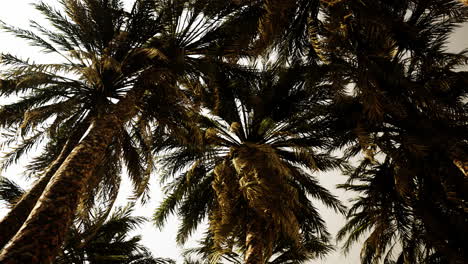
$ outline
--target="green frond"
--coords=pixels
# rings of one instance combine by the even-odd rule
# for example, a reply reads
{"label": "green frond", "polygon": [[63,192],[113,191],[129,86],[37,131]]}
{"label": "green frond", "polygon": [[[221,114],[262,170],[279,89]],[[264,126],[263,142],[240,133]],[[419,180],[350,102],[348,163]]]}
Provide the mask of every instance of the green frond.
{"label": "green frond", "polygon": [[48,53],[53,53],[58,52],[54,46],[44,39],[35,33],[29,30],[22,29],[7,25],[2,21],[0,21],[0,28],[10,33],[19,38],[27,40],[31,45],[37,47],[41,48],[43,52]]}
{"label": "green frond", "polygon": [[212,206],[212,202],[214,198],[214,194],[211,185],[213,179],[210,175],[209,177],[205,177],[202,181],[198,182],[194,188],[186,195],[179,208],[179,214],[182,222],[178,230],[176,241],[180,244],[184,244],[190,236],[205,219],[209,211]]}
{"label": "green frond", "polygon": [[341,241],[346,237],[347,237],[343,248],[345,252],[349,252],[350,249],[353,244],[359,241],[360,238],[365,235],[372,226],[372,222],[369,221],[369,216],[367,212],[366,213],[354,214],[352,219],[345,224],[340,230],[337,234],[337,240]]}
{"label": "green frond", "polygon": [[30,26],[35,29],[50,40],[50,41],[54,43],[57,47],[55,51],[63,56],[65,55],[60,53],[61,52],[66,53],[71,51],[75,49],[74,44],[69,41],[68,37],[62,34],[51,31],[34,21],[30,21]]}
{"label": "green frond", "polygon": [[155,212],[153,216],[153,221],[157,227],[162,228],[166,221],[168,217],[176,211],[180,203],[182,198],[183,198],[187,188],[186,183],[186,179],[185,174],[177,178],[172,185],[174,186],[167,192],[166,190],[166,196],[162,203],[158,207]]}
{"label": "green frond", "polygon": [[123,263],[146,263],[175,264],[173,260],[165,258],[157,258],[152,255],[146,247],[141,244],[141,236],[137,235],[130,235],[146,221],[143,217],[133,216],[133,208],[134,204],[130,204],[124,207],[117,207],[111,215],[108,210],[104,208],[95,210],[91,217],[83,222],[74,224],[67,237],[66,243],[63,247],[63,252],[55,259],[55,263],[62,264],[70,263],[71,260],[76,261],[84,261],[94,263]]}
{"label": "green frond", "polygon": [[[62,13],[58,10],[55,9],[51,6],[47,4],[42,1],[37,3],[33,3],[33,5],[38,11],[42,13],[47,20],[57,29],[63,33],[63,35],[67,37],[73,45],[73,48],[68,51],[70,51],[80,47],[80,44],[76,37],[80,37],[77,33],[77,29],[76,25],[72,24],[70,20]],[[55,37],[51,39],[54,40]]]}
{"label": "green frond", "polygon": [[42,152],[31,159],[30,163],[25,166],[31,177],[31,179],[43,172],[59,155],[62,151],[64,146],[66,145],[70,148],[79,141],[89,127],[90,123],[90,116],[85,112],[79,112],[69,117],[67,115],[67,119],[62,119],[62,117],[57,117],[47,130],[49,140],[46,142]]}
{"label": "green frond", "polygon": [[302,169],[295,167],[291,167],[291,171],[293,171],[292,175],[294,180],[298,182],[303,189],[305,191],[312,197],[317,199],[328,207],[333,209],[337,212],[344,214],[346,211],[346,207],[342,204],[340,200],[328,190],[320,185],[318,180],[314,177],[303,172]]}
{"label": "green frond", "polygon": [[0,168],[4,171],[8,169],[8,167],[18,162],[23,155],[27,154],[32,148],[38,144],[44,139],[45,133],[44,131],[40,131],[25,139],[21,140],[21,142],[16,144],[11,151],[4,153],[4,154],[1,158],[2,162]]}
{"label": "green frond", "polygon": [[19,185],[5,177],[0,177],[0,200],[4,201],[7,205],[8,207],[13,208],[13,207],[19,200],[25,192]]}
{"label": "green frond", "polygon": [[23,121],[20,126],[21,132],[23,136],[35,128],[38,124],[43,123],[50,118],[55,116],[57,119],[59,115],[66,115],[72,112],[76,106],[77,100],[73,98],[73,99],[68,100],[60,102],[39,107],[28,110],[24,113]]}
{"label": "green frond", "polygon": [[[142,186],[147,185],[147,169],[144,167],[145,165],[139,149],[135,145],[134,141],[127,131],[122,131],[122,136],[121,140],[122,148],[123,159],[129,176],[132,182],[135,191],[138,192],[139,189],[143,190],[146,188]],[[151,164],[146,164],[146,165],[151,167]],[[144,193],[142,192],[140,195]]]}
{"label": "green frond", "polygon": [[[30,65],[29,59],[24,60],[17,56],[9,53],[1,53],[1,57],[0,62],[3,66],[4,65],[19,66]],[[3,81],[2,83],[2,90],[4,86],[5,87],[11,87],[11,84],[10,86],[6,85],[3,86]]]}

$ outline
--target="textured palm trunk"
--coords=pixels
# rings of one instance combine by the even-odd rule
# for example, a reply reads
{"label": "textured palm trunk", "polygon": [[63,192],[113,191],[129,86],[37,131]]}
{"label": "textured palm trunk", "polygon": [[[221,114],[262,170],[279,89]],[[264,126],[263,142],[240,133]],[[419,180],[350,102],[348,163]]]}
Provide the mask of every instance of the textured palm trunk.
{"label": "textured palm trunk", "polygon": [[60,164],[53,164],[58,166],[51,166],[45,175],[35,184],[31,190],[26,193],[16,205],[8,213],[2,220],[0,223],[0,249],[4,247],[17,232],[25,221],[39,198],[43,192],[48,183],[50,179],[57,169]]}
{"label": "textured palm trunk", "polygon": [[33,210],[24,224],[0,255],[0,263],[5,264],[30,263],[52,263],[57,255],[64,240],[65,235],[72,223],[82,192],[94,170],[104,157],[106,150],[116,134],[118,130],[127,119],[134,115],[137,98],[142,97],[142,91],[131,90],[115,107],[113,111],[96,119],[86,136],[73,150],[53,176]]}
{"label": "textured palm trunk", "polygon": [[245,264],[265,264],[265,257],[264,255],[265,247],[262,234],[263,234],[262,229],[263,228],[260,222],[255,218],[249,225],[247,231],[245,244],[246,248],[245,259]]}
{"label": "textured palm trunk", "polygon": [[32,210],[52,177],[55,173],[76,144],[77,144],[86,131],[87,127],[89,126],[89,122],[84,122],[73,134],[67,142],[59,155],[47,169],[43,176],[36,183],[16,204],[0,222],[0,250],[8,243],[21,227],[26,220]]}

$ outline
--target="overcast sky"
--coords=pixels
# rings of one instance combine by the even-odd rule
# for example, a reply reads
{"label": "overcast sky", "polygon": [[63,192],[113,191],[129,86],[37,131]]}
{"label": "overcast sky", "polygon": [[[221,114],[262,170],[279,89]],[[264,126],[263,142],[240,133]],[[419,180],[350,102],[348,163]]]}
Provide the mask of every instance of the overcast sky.
{"label": "overcast sky", "polygon": [[[150,248],[155,256],[168,257],[181,260],[180,256],[181,248],[175,244],[176,228],[178,223],[176,217],[171,217],[163,231],[157,230],[151,223],[147,223],[144,228],[138,231],[143,237],[143,243]],[[29,20],[33,20],[42,24],[46,24],[38,12],[35,11],[29,3],[34,2],[30,0],[19,0],[9,1],[3,0],[0,10],[0,20],[8,24],[27,29]],[[23,58],[33,58],[43,62],[48,62],[57,61],[59,58],[49,55],[39,54],[39,50],[31,48],[24,41],[13,38],[9,35],[2,32],[0,34],[0,52],[7,52],[20,55]],[[145,216],[151,218],[155,208],[162,198],[157,177],[153,177],[151,182],[152,190],[152,201],[144,206],[137,206],[136,215]],[[359,251],[356,247],[351,253],[345,256],[338,250],[333,254],[329,255],[326,259],[311,262],[311,263],[336,264],[352,264],[359,263]],[[337,191],[334,187],[337,183],[341,183],[346,179],[337,172],[331,172],[329,173],[323,173],[318,175],[323,185],[331,190],[343,200],[347,200],[351,194],[346,194],[341,191]],[[321,204],[317,203],[317,207],[321,208],[322,215],[328,224],[329,230],[333,235],[344,222],[344,218],[325,208]],[[451,51],[459,51],[468,47],[468,27],[464,27],[456,31],[451,40],[450,47]],[[29,186],[21,176],[21,164],[18,164],[6,172],[0,172],[0,175],[11,178],[19,183],[24,187]],[[129,193],[128,189],[123,188],[119,200],[120,206],[126,203],[125,198]],[[5,208],[0,205],[0,218],[6,213]],[[43,1],[55,5],[58,1],[50,0]],[[0,98],[0,106],[6,102],[5,98]],[[187,244],[189,245],[195,245],[195,238]],[[130,6],[132,1],[125,0],[126,5]]]}

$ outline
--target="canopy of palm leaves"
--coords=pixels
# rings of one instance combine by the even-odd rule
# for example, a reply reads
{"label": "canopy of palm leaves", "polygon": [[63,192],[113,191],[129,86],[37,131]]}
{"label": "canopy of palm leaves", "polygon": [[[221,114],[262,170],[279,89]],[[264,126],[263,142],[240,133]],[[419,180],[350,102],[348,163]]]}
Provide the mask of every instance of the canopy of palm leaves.
{"label": "canopy of palm leaves", "polygon": [[358,197],[352,200],[353,204],[347,215],[348,221],[344,227],[340,230],[337,237],[340,241],[346,239],[344,246],[345,250],[349,251],[351,246],[362,238],[366,236],[361,252],[361,259],[363,264],[372,263],[416,263],[446,263],[430,261],[435,255],[433,248],[425,239],[425,230],[421,221],[415,216],[410,204],[401,196],[394,175],[398,170],[394,162],[388,157],[382,164],[375,161],[373,165],[369,160],[362,161],[358,168],[350,171],[350,176],[347,183],[339,186],[345,190],[357,192]]}
{"label": "canopy of palm leaves", "polygon": [[[355,146],[348,148],[348,154],[353,155],[362,150],[370,161],[375,162],[376,152],[391,160],[391,173],[387,174],[395,183],[398,195],[394,197],[393,203],[400,203],[401,208],[408,207],[411,223],[415,223],[425,236],[423,240],[441,254],[456,262],[466,262],[466,239],[458,234],[465,233],[468,219],[465,208],[467,182],[463,172],[457,166],[457,160],[466,160],[467,113],[466,108],[467,83],[466,72],[457,71],[457,67],[467,64],[466,51],[456,54],[446,52],[447,39],[455,26],[468,20],[468,10],[456,1],[398,1],[390,3],[376,0],[371,3],[343,2],[334,7],[349,14],[343,21],[330,10],[329,16],[345,26],[331,35],[334,44],[345,57],[339,61],[348,69],[345,74],[353,85],[354,95],[339,102],[337,114],[351,113],[339,121],[341,128],[346,127],[342,139],[343,145],[354,142]],[[391,234],[393,226],[389,224],[375,229],[379,234]],[[380,245],[388,245],[389,238],[381,237]],[[382,255],[384,247],[374,254]],[[378,240],[377,235],[368,239]],[[449,221],[451,225],[445,225],[444,221]],[[377,189],[376,182],[373,189]]]}
{"label": "canopy of palm leaves", "polygon": [[340,0],[336,1],[320,0],[293,0],[289,1],[273,0],[263,0],[259,1],[245,0],[231,0],[227,1],[214,1],[217,2],[226,2],[230,3],[229,8],[231,15],[223,25],[223,30],[232,33],[227,45],[239,50],[241,54],[248,54],[253,56],[261,54],[267,54],[273,50],[276,62],[281,64],[288,60],[310,60],[314,61],[318,60],[327,61],[325,47],[321,41],[323,36],[320,33],[325,22],[323,20],[325,10],[332,7],[341,2]]}
{"label": "canopy of palm leaves", "polygon": [[[467,153],[466,137],[467,119],[466,108],[467,74],[456,69],[467,63],[466,50],[458,54],[446,52],[447,39],[455,27],[467,21],[468,11],[458,1],[420,0],[397,1],[286,1],[231,1],[243,7],[236,13],[238,21],[245,21],[243,27],[248,29],[249,41],[245,47],[259,47],[275,49],[281,58],[307,57],[310,61],[318,60],[335,68],[334,88],[337,113],[341,115],[336,132],[345,127],[339,147],[355,142],[353,147],[348,148],[346,156],[351,157],[362,151],[370,161],[374,161],[376,152],[390,156],[400,170],[396,175],[399,179],[397,189],[402,190],[421,199],[401,206],[410,206],[415,217],[424,222],[428,234],[438,234],[431,238],[425,237],[444,254],[456,259],[466,251],[466,242],[459,234],[466,233],[467,219],[466,201],[467,185],[465,168]],[[346,97],[346,85],[355,94],[351,97]],[[445,226],[442,219],[450,219],[451,225]],[[403,186],[403,182],[415,184]]]}
{"label": "canopy of palm leaves", "polygon": [[[17,199],[13,190],[3,189],[7,201],[18,204],[10,212],[21,209],[23,215],[15,231],[20,227],[50,180],[86,134],[91,134],[97,123],[117,113],[119,123],[110,129],[102,151],[103,160],[96,163],[89,178],[83,177],[78,213],[85,222],[95,204],[107,204],[108,215],[118,192],[122,168],[126,167],[134,188],[134,198],[147,198],[149,177],[154,170],[154,153],[160,154],[167,173],[167,197],[156,213],[155,220],[160,226],[169,214],[178,211],[183,221],[177,238],[182,243],[204,219],[209,219],[210,257],[227,256],[238,250],[247,262],[265,261],[286,248],[297,250],[314,240],[318,246],[314,257],[329,250],[328,232],[311,199],[316,198],[338,211],[343,210],[338,201],[311,176],[311,171],[345,166],[343,161],[329,156],[332,150],[345,150],[344,158],[354,157],[360,153],[366,158],[350,175],[350,180],[343,188],[364,193],[348,212],[348,222],[339,235],[349,248],[367,230],[371,231],[362,250],[363,263],[375,263],[382,259],[397,263],[441,262],[462,263],[467,261],[468,193],[467,95],[468,74],[458,69],[468,63],[466,51],[455,54],[446,51],[447,39],[454,28],[468,20],[468,7],[455,0],[342,1],[218,0],[137,0],[131,10],[125,10],[119,0],[60,0],[63,12],[41,2],[34,5],[51,22],[52,30],[32,21],[30,31],[3,24],[1,28],[64,60],[54,64],[43,64],[11,54],[3,54],[0,96],[18,98],[16,102],[0,107],[0,127],[3,137],[2,149],[13,148],[4,156],[3,169],[17,162],[35,146],[45,142],[45,147],[27,166],[29,173],[41,179],[31,193]],[[275,70],[259,71],[233,63],[242,57],[251,58],[272,51]],[[404,249],[396,259],[391,256],[395,243]]]}
{"label": "canopy of palm leaves", "polygon": [[83,222],[76,223],[70,231],[61,253],[55,262],[57,264],[79,263],[114,264],[170,264],[175,262],[169,259],[157,258],[153,257],[147,248],[141,244],[141,236],[130,236],[130,233],[141,226],[147,220],[142,217],[132,216],[132,206],[118,207],[102,224],[100,219],[104,216],[97,212],[96,216]]}
{"label": "canopy of palm leaves", "polygon": [[[199,116],[200,129],[197,136],[187,145],[168,138],[166,142],[165,154],[162,159],[168,171],[166,178],[174,178],[167,186],[167,197],[155,213],[155,222],[161,227],[169,214],[177,211],[183,220],[178,235],[178,240],[182,244],[203,219],[209,218],[211,233],[218,251],[232,250],[234,245],[241,248],[246,258],[259,258],[259,262],[269,259],[279,240],[289,240],[294,245],[300,247],[300,241],[316,241],[327,249],[328,235],[325,225],[311,199],[317,199],[337,211],[344,210],[339,201],[318,183],[309,170],[325,170],[342,166],[342,161],[318,150],[330,144],[327,128],[327,115],[324,111],[329,93],[320,78],[313,81],[294,77],[308,75],[303,67],[293,67],[279,72],[266,71],[259,73],[247,83],[225,77],[218,80],[220,85],[216,92],[224,99],[218,108],[204,109],[205,114]],[[324,73],[322,69],[316,68],[316,76]]]}

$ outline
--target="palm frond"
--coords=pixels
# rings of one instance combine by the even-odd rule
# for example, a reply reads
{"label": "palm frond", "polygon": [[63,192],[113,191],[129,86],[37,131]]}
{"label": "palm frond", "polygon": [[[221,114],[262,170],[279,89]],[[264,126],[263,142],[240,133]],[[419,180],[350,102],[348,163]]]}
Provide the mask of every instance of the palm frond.
{"label": "palm frond", "polygon": [[4,201],[8,206],[8,207],[12,208],[25,192],[19,185],[5,177],[0,177],[0,200]]}

